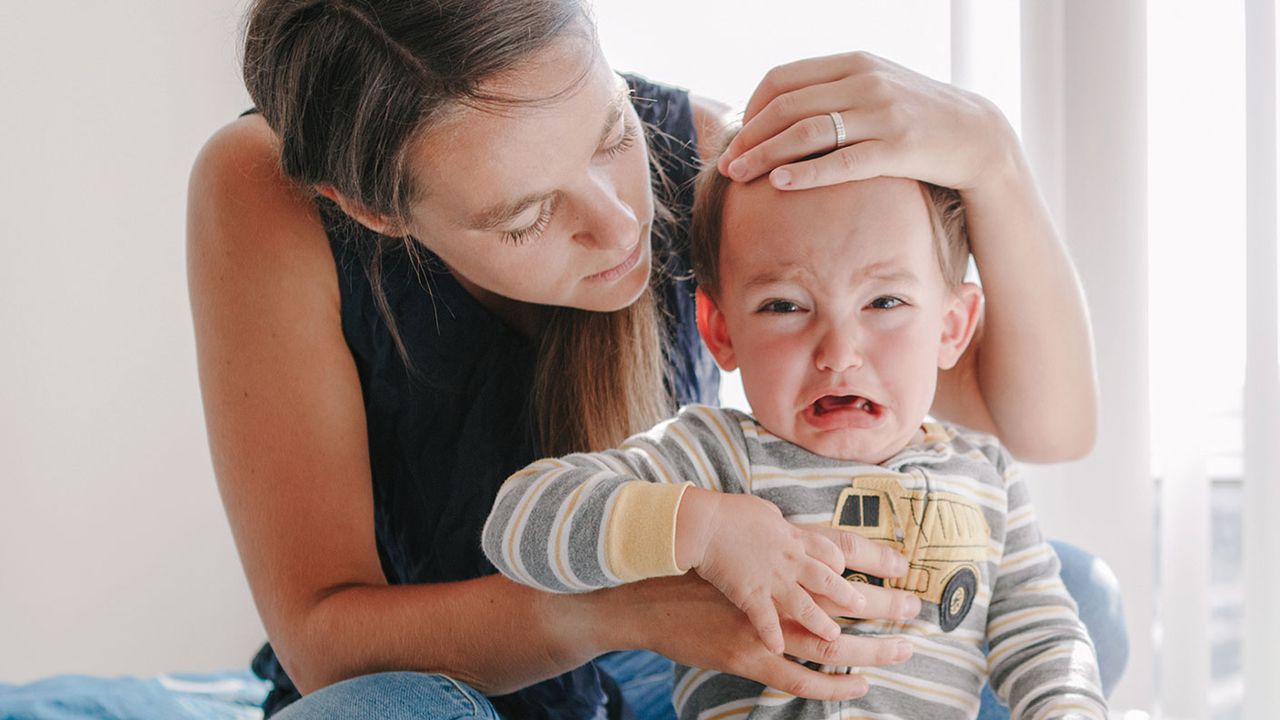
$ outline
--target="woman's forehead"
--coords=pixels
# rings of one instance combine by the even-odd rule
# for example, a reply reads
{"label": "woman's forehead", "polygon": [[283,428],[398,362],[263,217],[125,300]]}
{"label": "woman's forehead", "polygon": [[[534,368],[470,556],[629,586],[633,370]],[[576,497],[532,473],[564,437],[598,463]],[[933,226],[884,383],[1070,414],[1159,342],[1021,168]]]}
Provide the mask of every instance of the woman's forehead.
{"label": "woman's forehead", "polygon": [[460,107],[416,144],[409,157],[422,204],[443,213],[459,224],[493,206],[555,189],[560,180],[589,163],[620,113],[629,107],[625,81],[611,70],[595,43],[571,36],[552,44],[516,73],[500,78],[485,90],[514,100],[499,107]]}

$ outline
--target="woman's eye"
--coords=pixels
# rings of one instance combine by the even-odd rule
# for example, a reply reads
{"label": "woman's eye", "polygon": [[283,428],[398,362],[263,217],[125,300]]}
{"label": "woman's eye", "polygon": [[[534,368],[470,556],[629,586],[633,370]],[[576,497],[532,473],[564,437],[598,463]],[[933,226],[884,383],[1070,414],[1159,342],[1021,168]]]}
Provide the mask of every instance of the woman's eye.
{"label": "woman's eye", "polygon": [[870,308],[881,310],[889,310],[906,304],[901,299],[890,296],[883,296],[877,298],[870,303]]}
{"label": "woman's eye", "polygon": [[555,203],[553,198],[544,204],[536,220],[528,226],[515,230],[503,232],[502,237],[504,241],[517,245],[522,244],[541,235],[546,229],[550,221],[555,208]]}
{"label": "woman's eye", "polygon": [[637,127],[628,120],[623,119],[624,127],[622,136],[617,143],[603,150],[603,152],[608,158],[612,158],[625,152],[633,147],[637,139],[638,132]]}
{"label": "woman's eye", "polygon": [[763,305],[760,309],[761,312],[777,313],[786,314],[798,312],[802,309],[798,305],[789,301],[781,300],[772,300]]}

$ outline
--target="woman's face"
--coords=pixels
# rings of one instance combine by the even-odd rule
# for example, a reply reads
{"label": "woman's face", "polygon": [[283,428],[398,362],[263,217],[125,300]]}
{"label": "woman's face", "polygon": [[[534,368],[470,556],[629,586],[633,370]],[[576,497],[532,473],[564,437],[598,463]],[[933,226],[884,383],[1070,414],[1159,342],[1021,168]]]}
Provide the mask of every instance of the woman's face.
{"label": "woman's face", "polygon": [[421,197],[412,210],[410,231],[473,289],[524,302],[609,312],[630,305],[648,283],[651,253],[649,240],[653,211],[646,143],[624,80],[611,70],[593,40],[569,35],[533,57],[527,65],[484,89],[534,101],[499,110],[461,108],[414,146],[410,156]]}

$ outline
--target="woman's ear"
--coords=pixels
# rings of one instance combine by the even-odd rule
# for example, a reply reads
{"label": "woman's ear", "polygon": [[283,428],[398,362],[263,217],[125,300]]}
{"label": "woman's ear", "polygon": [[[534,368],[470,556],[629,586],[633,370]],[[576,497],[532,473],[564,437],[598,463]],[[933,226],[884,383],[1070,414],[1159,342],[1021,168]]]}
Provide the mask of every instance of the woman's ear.
{"label": "woman's ear", "polygon": [[979,286],[972,283],[963,283],[951,291],[951,297],[943,318],[941,339],[938,360],[938,368],[945,370],[954,367],[972,340],[982,314],[983,294]]}
{"label": "woman's ear", "polygon": [[350,200],[339,193],[333,186],[326,184],[315,185],[316,192],[337,204],[342,211],[362,225],[379,234],[390,237],[403,237],[409,234],[402,224],[386,216],[368,211],[363,205]]}
{"label": "woman's ear", "polygon": [[737,366],[732,344],[723,313],[719,309],[714,299],[701,288],[696,290],[696,319],[698,329],[705,343],[720,367],[727,372],[735,370]]}

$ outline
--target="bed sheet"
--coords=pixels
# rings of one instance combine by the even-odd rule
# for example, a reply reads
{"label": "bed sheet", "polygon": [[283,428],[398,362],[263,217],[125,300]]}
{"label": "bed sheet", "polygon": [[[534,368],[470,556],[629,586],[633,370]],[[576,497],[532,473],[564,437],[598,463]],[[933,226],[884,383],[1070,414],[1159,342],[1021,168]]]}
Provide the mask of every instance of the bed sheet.
{"label": "bed sheet", "polygon": [[256,677],[247,669],[207,674],[172,673],[146,678],[129,677],[107,678],[78,675],[57,676],[22,685],[0,684],[0,720],[262,720],[260,706],[269,689],[269,684]]}

